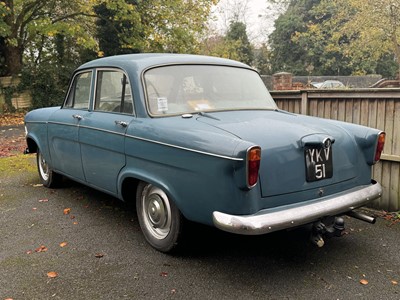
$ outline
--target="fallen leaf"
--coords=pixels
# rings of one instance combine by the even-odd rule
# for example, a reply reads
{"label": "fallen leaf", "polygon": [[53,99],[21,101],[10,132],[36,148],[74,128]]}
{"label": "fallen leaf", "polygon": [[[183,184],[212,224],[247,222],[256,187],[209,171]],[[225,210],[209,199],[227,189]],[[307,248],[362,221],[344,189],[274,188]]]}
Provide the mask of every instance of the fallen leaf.
{"label": "fallen leaf", "polygon": [[176,289],[172,289],[171,292],[173,294],[177,293],[176,292]]}
{"label": "fallen leaf", "polygon": [[75,225],[77,225],[79,223],[76,221],[72,223]]}
{"label": "fallen leaf", "polygon": [[32,210],[37,210],[37,208],[35,207],[33,207]]}
{"label": "fallen leaf", "polygon": [[32,254],[32,250],[29,250],[25,253],[29,255],[30,254]]}
{"label": "fallen leaf", "polygon": [[100,253],[96,253],[95,256],[96,258],[100,258],[104,257],[104,254]]}
{"label": "fallen leaf", "polygon": [[67,242],[63,242],[58,245],[61,247],[63,247],[67,246]]}
{"label": "fallen leaf", "polygon": [[160,275],[162,277],[167,277],[168,275],[168,273],[166,272],[161,272]]}
{"label": "fallen leaf", "polygon": [[48,278],[56,278],[58,275],[58,273],[53,271],[52,272],[48,272],[47,274]]}
{"label": "fallen leaf", "polygon": [[33,187],[42,187],[44,185],[42,184],[34,184]]}
{"label": "fallen leaf", "polygon": [[71,209],[70,208],[66,208],[63,210],[63,214],[66,215],[68,215],[70,213]]}
{"label": "fallen leaf", "polygon": [[40,199],[39,202],[41,203],[50,201],[47,199]]}
{"label": "fallen leaf", "polygon": [[368,285],[369,282],[367,281],[369,280],[363,279],[359,281],[361,282],[360,283],[363,285]]}
{"label": "fallen leaf", "polygon": [[394,285],[398,285],[398,282],[394,280],[393,280],[390,282]]}
{"label": "fallen leaf", "polygon": [[49,249],[43,245],[42,245],[34,250],[36,251],[34,252],[45,252]]}
{"label": "fallen leaf", "polygon": [[74,215],[70,215],[70,219],[75,219],[75,216]]}
{"label": "fallen leaf", "polygon": [[3,300],[13,300],[13,298],[6,298]]}

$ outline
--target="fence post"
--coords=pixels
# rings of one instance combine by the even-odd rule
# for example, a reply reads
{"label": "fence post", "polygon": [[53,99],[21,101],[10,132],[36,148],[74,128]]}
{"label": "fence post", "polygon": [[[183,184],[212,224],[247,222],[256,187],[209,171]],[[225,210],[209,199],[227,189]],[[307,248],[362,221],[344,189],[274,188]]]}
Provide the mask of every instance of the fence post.
{"label": "fence post", "polygon": [[301,100],[301,114],[306,115],[310,114],[309,113],[308,106],[308,91],[302,91]]}

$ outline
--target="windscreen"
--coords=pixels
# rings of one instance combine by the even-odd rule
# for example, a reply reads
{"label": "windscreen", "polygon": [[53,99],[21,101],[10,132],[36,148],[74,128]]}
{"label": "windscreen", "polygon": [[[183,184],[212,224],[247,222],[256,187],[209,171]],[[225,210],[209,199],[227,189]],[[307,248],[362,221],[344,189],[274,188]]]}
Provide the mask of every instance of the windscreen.
{"label": "windscreen", "polygon": [[155,116],[161,116],[212,111],[247,110],[277,109],[277,107],[257,72],[249,69],[225,66],[207,65],[174,65],[154,68],[147,71],[144,75],[144,81],[147,99],[147,105],[150,115]]}

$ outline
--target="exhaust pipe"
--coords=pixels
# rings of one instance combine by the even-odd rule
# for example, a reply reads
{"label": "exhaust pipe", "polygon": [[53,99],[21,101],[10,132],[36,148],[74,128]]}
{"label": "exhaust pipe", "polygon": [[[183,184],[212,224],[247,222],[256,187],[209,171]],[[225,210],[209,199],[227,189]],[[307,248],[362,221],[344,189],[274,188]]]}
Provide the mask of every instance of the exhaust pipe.
{"label": "exhaust pipe", "polygon": [[367,222],[371,224],[375,224],[377,218],[369,216],[364,214],[353,211],[350,211],[345,214],[347,215],[354,218],[359,219],[359,220]]}

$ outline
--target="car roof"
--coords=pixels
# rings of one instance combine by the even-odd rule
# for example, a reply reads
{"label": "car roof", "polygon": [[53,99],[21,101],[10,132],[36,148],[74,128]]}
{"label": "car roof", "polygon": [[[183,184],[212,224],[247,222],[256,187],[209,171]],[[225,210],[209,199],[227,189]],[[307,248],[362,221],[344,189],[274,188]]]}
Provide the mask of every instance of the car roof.
{"label": "car roof", "polygon": [[208,56],[185,54],[175,54],[153,53],[148,53],[144,54],[131,54],[111,56],[98,59],[91,61],[80,66],[77,70],[98,67],[119,67],[123,69],[132,68],[140,71],[155,66],[177,64],[186,64],[225,65],[239,67],[250,68],[248,65],[232,60],[221,58]]}

